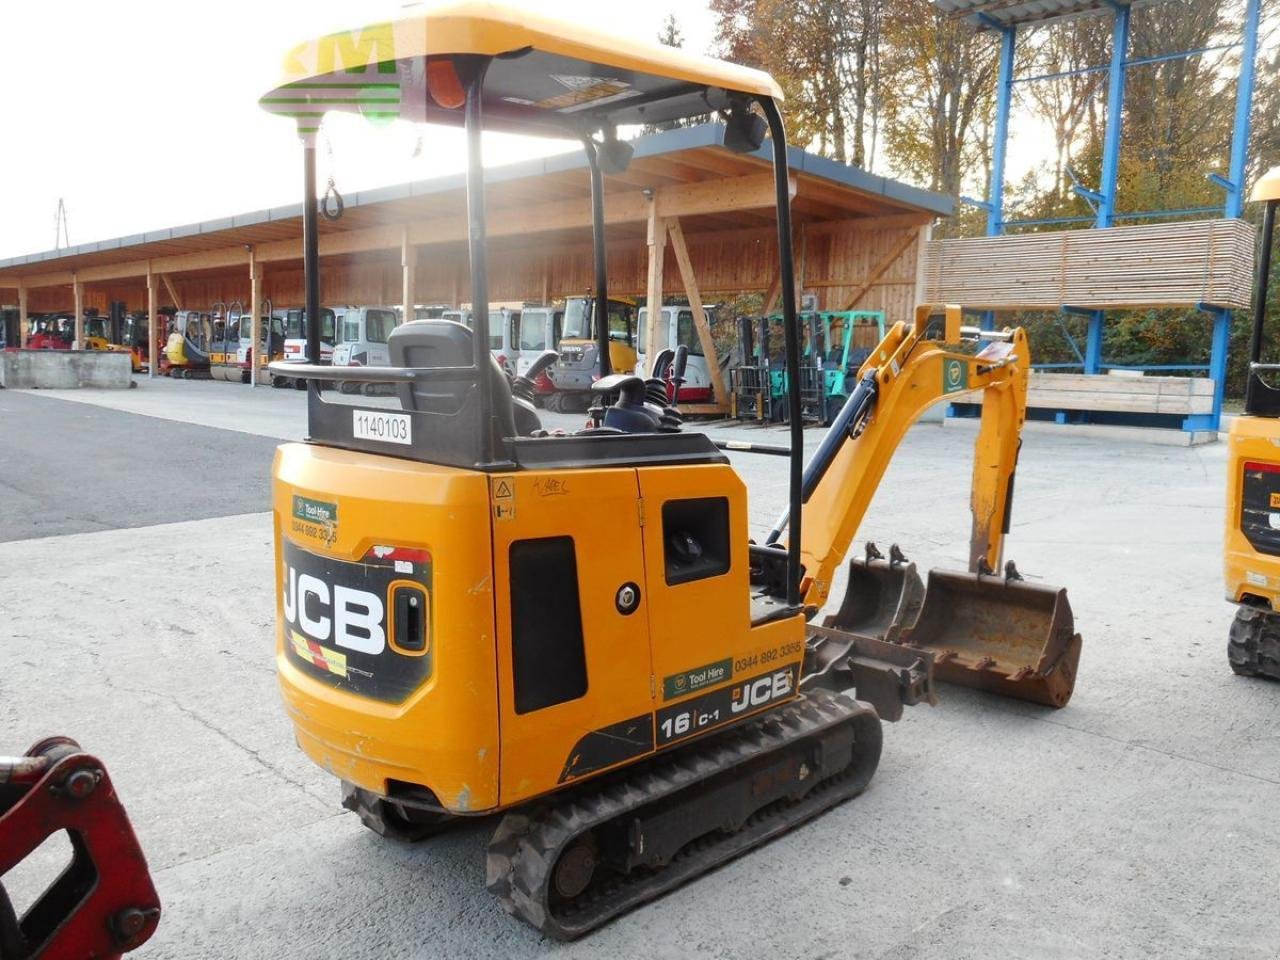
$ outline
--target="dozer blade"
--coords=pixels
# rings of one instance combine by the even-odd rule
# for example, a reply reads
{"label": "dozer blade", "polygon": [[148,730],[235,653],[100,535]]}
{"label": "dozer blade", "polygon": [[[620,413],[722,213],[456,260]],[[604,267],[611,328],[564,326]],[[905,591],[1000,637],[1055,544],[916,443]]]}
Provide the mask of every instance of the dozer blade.
{"label": "dozer blade", "polygon": [[847,631],[867,637],[896,641],[903,629],[911,627],[918,617],[924,597],[924,586],[913,562],[908,561],[895,544],[891,547],[889,560],[884,559],[873,543],[867,543],[865,559],[850,559],[848,569],[848,585],[837,614],[825,618],[823,626]]}
{"label": "dozer blade", "polygon": [[1065,589],[1029,584],[1020,579],[932,569],[919,616],[914,626],[903,631],[903,643],[934,654],[935,676],[940,680],[981,689],[1057,708],[1065,706],[1072,695],[1082,644],[1081,636],[1074,631],[1074,619]]}

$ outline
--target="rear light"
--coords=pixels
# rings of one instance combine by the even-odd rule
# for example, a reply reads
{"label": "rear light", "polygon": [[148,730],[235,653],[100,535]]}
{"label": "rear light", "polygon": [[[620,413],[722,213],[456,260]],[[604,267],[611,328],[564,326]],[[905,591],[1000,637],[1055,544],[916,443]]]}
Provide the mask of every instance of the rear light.
{"label": "rear light", "polygon": [[398,583],[393,587],[392,608],[392,625],[391,630],[394,647],[412,653],[425,651],[427,647],[428,629],[428,616],[427,597],[423,588],[415,584]]}
{"label": "rear light", "polygon": [[433,59],[428,60],[426,70],[426,81],[428,90],[434,102],[444,109],[456,109],[465,105],[465,92],[452,59]]}

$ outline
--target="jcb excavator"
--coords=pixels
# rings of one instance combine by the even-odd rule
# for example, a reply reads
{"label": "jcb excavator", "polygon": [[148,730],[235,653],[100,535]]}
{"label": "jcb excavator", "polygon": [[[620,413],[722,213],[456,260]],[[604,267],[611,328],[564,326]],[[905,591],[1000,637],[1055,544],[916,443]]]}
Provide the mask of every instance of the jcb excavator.
{"label": "jcb excavator", "polygon": [[1261,362],[1276,211],[1280,203],[1280,165],[1267,172],[1255,186],[1250,198],[1265,205],[1250,344],[1250,366],[1246,389],[1244,415],[1234,418],[1229,435],[1224,571],[1228,600],[1239,605],[1229,633],[1228,660],[1234,673],[1249,676],[1258,675],[1280,680],[1280,451],[1280,387],[1274,386],[1280,364]]}
{"label": "jcb excavator", "polygon": [[[491,4],[462,2],[310,42],[291,51],[284,82],[261,103],[296,120],[304,146],[304,251],[307,316],[319,315],[315,139],[321,113],[347,106],[465,128],[472,328],[438,319],[404,324],[389,336],[390,367],[337,369],[320,365],[319,328],[308,325],[308,364],[286,369],[308,381],[309,442],[281,445],[273,463],[278,678],[299,746],[343,782],[344,804],[380,835],[428,837],[459,817],[505,812],[487,850],[487,884],[507,910],[553,938],[572,939],[863,791],[879,763],[882,719],[897,720],[905,705],[935,700],[934,674],[1058,707],[1070,697],[1080,646],[1064,591],[1029,585],[1001,563],[1031,359],[1023,330],[978,334],[961,327],[959,307],[921,308],[912,322],[895,324],[868,360],[820,449],[805,466],[787,155],[778,84],[765,73]],[[791,416],[788,508],[763,545],[749,541],[746,487],[724,452],[755,448],[684,431],[663,379],[672,355],[656,358],[651,378],[611,371],[607,322],[594,324],[603,377],[594,384],[593,425],[572,436],[542,431],[530,398],[538,365],[511,384],[489,353],[482,127],[580,139],[588,160],[594,227],[595,304],[608,304],[603,174],[625,169],[632,149],[615,137],[618,125],[676,120],[712,109],[725,118],[729,148],[754,152],[771,139]],[[932,574],[924,594],[900,551],[855,562],[855,588],[829,626],[812,624],[897,444],[919,412],[948,393],[982,390],[984,403],[975,467],[970,571]],[[399,409],[327,401],[318,384],[340,378],[395,384]],[[891,583],[899,597],[874,595]]]}

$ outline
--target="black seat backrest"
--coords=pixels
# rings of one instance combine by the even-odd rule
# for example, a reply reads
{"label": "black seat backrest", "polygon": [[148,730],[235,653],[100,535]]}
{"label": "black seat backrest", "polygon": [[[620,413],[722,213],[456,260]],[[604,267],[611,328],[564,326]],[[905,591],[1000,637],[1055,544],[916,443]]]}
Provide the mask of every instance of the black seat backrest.
{"label": "black seat backrest", "polygon": [[[461,322],[439,319],[425,319],[406,322],[395,328],[388,337],[389,358],[392,366],[424,368],[469,367],[473,361],[473,333]],[[404,409],[447,415],[457,414],[469,403],[475,401],[476,386],[466,374],[455,378],[423,380],[398,386],[397,391]],[[488,372],[498,432],[503,437],[516,436],[513,408],[509,383],[497,361],[489,354]]]}

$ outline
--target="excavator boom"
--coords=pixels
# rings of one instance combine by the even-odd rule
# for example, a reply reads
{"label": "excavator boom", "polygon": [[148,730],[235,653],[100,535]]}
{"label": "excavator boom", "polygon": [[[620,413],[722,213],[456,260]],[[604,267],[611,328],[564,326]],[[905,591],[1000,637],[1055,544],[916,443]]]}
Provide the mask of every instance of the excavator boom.
{"label": "excavator boom", "polygon": [[[896,545],[887,561],[870,543],[865,558],[850,561],[848,589],[838,612],[825,626],[934,652],[936,677],[1060,707],[1070,698],[1081,645],[1064,591],[1024,583],[1011,563],[1002,570],[1004,538],[1008,531],[1030,365],[1029,346],[1023,328],[984,332],[961,326],[961,308],[920,306],[913,324],[895,324],[859,371],[858,384],[805,471],[802,498],[805,516],[801,544],[804,603],[820,608],[827,601],[837,569],[845,557],[893,455],[909,428],[927,408],[951,395],[982,390],[982,417],[975,444],[971,500],[972,524],[967,571],[930,571],[928,590]],[[769,536],[772,543],[781,543],[788,519],[784,513]],[[965,352],[964,342],[988,339],[980,350]]]}

